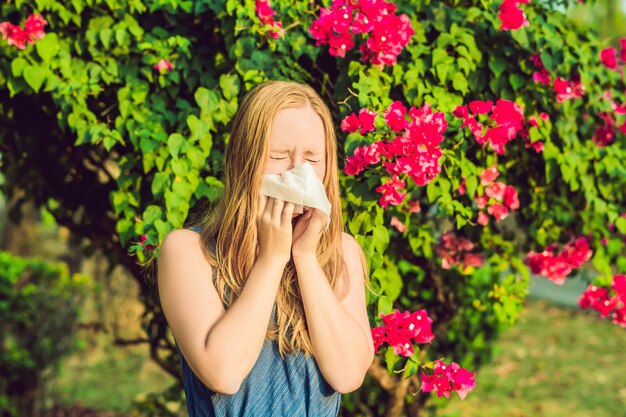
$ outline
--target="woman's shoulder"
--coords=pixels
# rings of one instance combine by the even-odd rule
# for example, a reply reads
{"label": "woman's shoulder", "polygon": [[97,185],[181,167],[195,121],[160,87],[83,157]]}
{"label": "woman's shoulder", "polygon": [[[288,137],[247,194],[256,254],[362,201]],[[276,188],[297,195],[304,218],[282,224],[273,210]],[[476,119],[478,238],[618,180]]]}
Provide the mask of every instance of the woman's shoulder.
{"label": "woman's shoulder", "polygon": [[202,243],[200,237],[200,228],[195,226],[171,230],[164,238],[159,249],[159,257],[164,256],[186,257],[190,257],[193,259],[200,259],[197,255],[202,252]]}

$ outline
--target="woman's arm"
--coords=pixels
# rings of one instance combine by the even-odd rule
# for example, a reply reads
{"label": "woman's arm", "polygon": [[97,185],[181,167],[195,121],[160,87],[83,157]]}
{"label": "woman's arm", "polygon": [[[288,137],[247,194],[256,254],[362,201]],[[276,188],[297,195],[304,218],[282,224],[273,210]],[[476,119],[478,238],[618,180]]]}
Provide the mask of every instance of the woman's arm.
{"label": "woman's arm", "polygon": [[338,299],[330,285],[323,270],[314,256],[294,258],[305,311],[308,329],[317,363],[324,378],[337,391],[343,393],[352,392],[361,386],[365,375],[374,358],[374,347],[366,309],[363,272],[361,267],[360,246],[352,236],[343,233],[344,258],[348,269],[349,285],[349,292],[342,301]]}
{"label": "woman's arm", "polygon": [[159,251],[158,264],[158,284],[160,300],[168,323],[185,358],[194,372],[210,390],[226,394],[236,393],[256,362],[262,348],[280,281],[285,265],[268,258],[258,258],[252,269],[242,292],[234,304],[225,312],[220,299],[212,283],[212,267],[207,262],[201,250],[199,235],[191,230],[181,229],[173,231],[166,236]]}

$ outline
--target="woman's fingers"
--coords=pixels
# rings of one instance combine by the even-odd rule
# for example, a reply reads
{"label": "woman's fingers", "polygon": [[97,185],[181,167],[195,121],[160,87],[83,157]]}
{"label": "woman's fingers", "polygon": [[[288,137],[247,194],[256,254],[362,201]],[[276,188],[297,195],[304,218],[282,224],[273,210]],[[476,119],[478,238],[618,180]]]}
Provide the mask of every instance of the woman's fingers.
{"label": "woman's fingers", "polygon": [[293,213],[295,209],[295,205],[294,204],[290,202],[286,202],[282,215],[282,222],[285,227],[287,224],[291,225],[292,217],[293,217]]}
{"label": "woman's fingers", "polygon": [[272,217],[272,218],[276,223],[276,224],[280,225],[280,221],[283,210],[284,205],[284,201],[276,198],[273,198]]}

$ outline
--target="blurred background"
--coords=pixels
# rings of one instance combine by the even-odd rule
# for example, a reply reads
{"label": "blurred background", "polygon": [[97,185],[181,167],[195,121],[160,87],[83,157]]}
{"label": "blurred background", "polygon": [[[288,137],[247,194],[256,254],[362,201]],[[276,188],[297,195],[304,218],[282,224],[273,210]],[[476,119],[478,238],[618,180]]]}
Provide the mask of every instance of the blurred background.
{"label": "blurred background", "polygon": [[[10,219],[6,210],[16,203],[0,196],[0,249],[12,255],[26,258],[39,256],[47,262],[66,265],[65,275],[79,274],[80,287],[74,308],[79,314],[79,328],[73,354],[55,359],[53,346],[46,353],[53,365],[44,376],[46,382],[44,391],[36,394],[44,399],[46,416],[132,416],[151,412],[141,408],[151,396],[162,392],[175,383],[175,379],[150,359],[150,352],[141,328],[142,312],[137,283],[127,275],[122,265],[108,271],[103,255],[95,249],[87,257],[89,242],[74,239],[66,227],[56,224],[52,215],[27,203],[21,206],[22,219]],[[439,399],[445,404],[441,416],[463,416],[626,417],[626,365],[623,359],[626,345],[626,330],[578,308],[577,299],[587,284],[583,275],[561,287],[541,278],[533,278],[526,311],[519,323],[504,334],[498,345],[497,353],[492,363],[480,369],[476,378],[478,387],[463,401],[454,396],[451,400]],[[626,0],[602,0],[589,4],[580,4],[567,11],[578,24],[596,31],[605,43],[616,46],[620,37],[626,37]],[[171,415],[187,416],[179,401],[165,399],[159,402]],[[63,323],[56,323],[53,331],[63,331]],[[154,410],[154,415],[166,412]]]}

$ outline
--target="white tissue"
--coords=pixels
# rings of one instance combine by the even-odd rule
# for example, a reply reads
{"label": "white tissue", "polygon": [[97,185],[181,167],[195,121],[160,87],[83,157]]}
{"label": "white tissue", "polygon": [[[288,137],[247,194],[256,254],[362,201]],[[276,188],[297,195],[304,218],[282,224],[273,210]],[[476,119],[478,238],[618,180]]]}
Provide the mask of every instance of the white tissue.
{"label": "white tissue", "polygon": [[304,212],[304,208],[316,208],[327,214],[328,218],[327,229],[330,223],[330,214],[332,206],[326,195],[325,189],[323,184],[309,162],[305,162],[295,166],[289,170],[280,175],[274,174],[267,174],[263,177],[259,193],[285,201],[291,202],[295,204],[294,213],[301,214]]}

